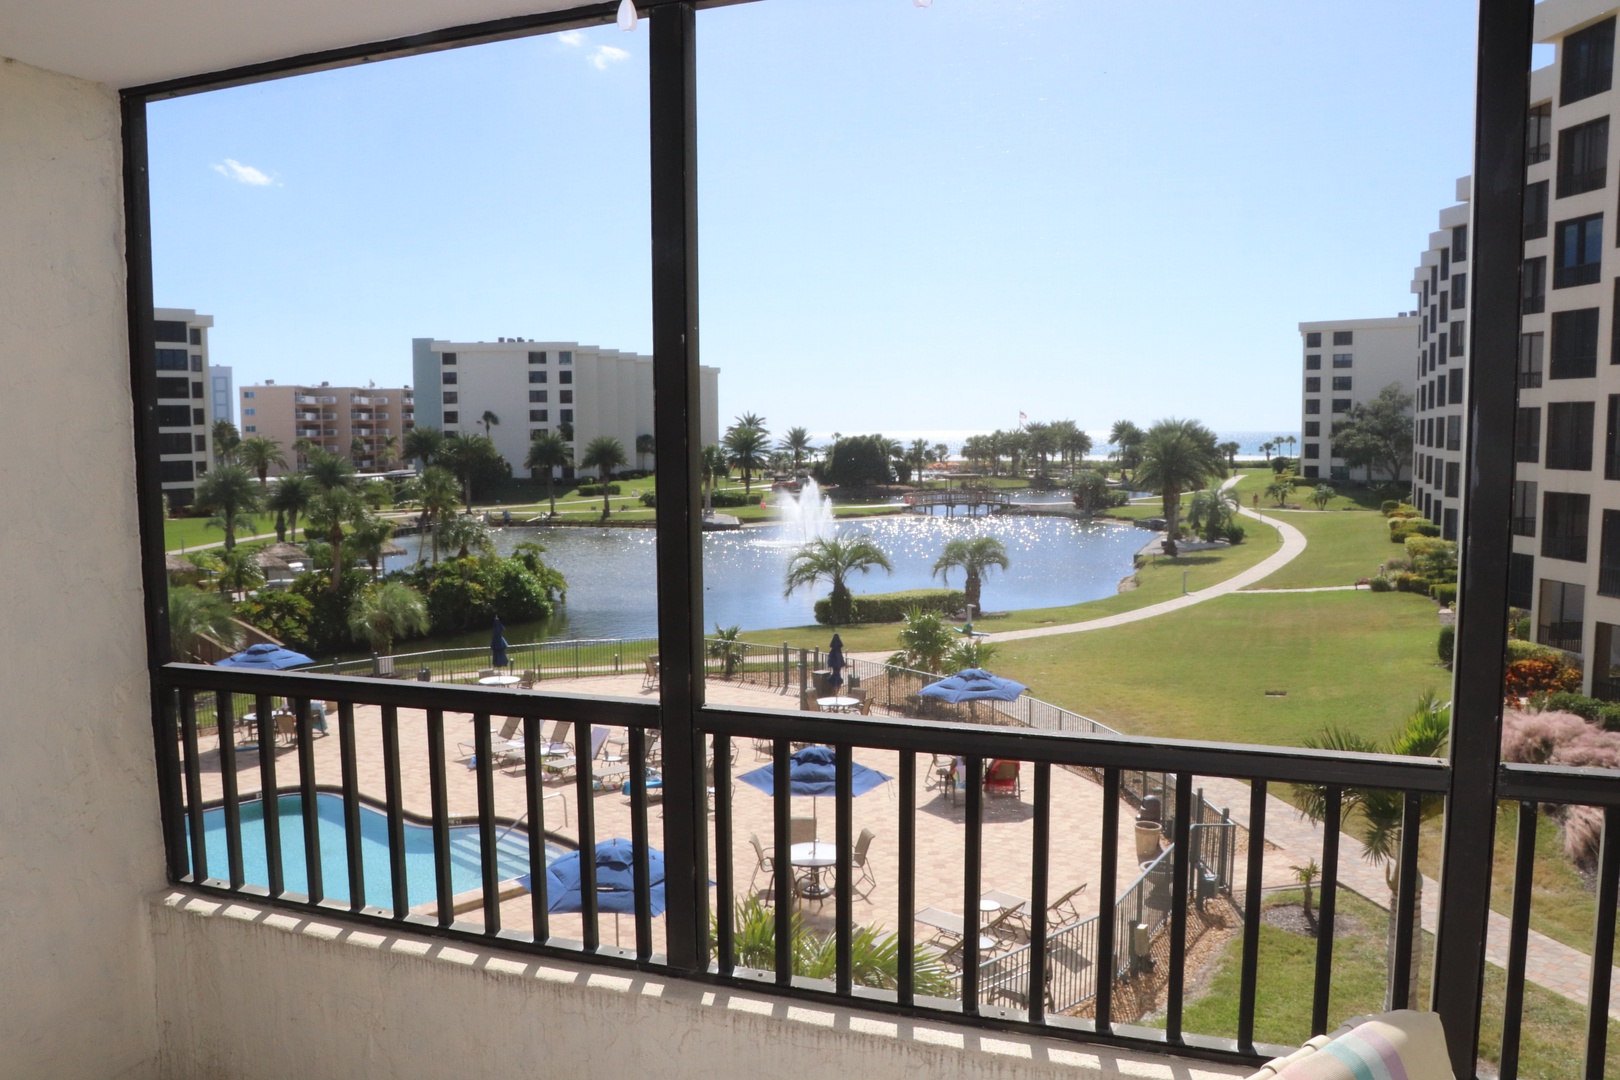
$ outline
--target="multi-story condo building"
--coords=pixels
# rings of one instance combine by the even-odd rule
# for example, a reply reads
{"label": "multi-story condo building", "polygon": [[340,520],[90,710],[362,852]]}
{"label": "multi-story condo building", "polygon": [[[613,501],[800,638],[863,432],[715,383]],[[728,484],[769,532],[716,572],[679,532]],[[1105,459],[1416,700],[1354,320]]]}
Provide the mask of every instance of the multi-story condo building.
{"label": "multi-story condo building", "polygon": [[[652,357],[569,342],[545,342],[516,338],[460,343],[421,338],[413,340],[413,377],[420,393],[418,423],[447,432],[487,433],[502,456],[520,473],[533,435],[554,430],[571,439],[577,456],[593,439],[605,435],[619,439],[632,466],[650,468],[653,462],[636,451],[638,437],[653,432],[653,380]],[[700,367],[701,431],[704,444],[718,442],[718,367]],[[486,412],[497,418],[485,426]]]}
{"label": "multi-story condo building", "polygon": [[233,367],[224,365],[209,365],[211,422],[224,419],[236,425],[235,402],[233,388]]}
{"label": "multi-story condo building", "polygon": [[[1523,231],[1525,237],[1512,522],[1511,603],[1531,611],[1534,640],[1583,656],[1587,692],[1620,700],[1620,524],[1620,442],[1620,339],[1614,332],[1615,297],[1620,285],[1615,247],[1615,147],[1609,136],[1617,105],[1613,76],[1617,9],[1596,4],[1542,3],[1535,7],[1537,40],[1555,45],[1554,63],[1532,72]],[[1608,362],[1600,360],[1607,340]]]}
{"label": "multi-story condo building", "polygon": [[1439,214],[1439,229],[1429,235],[1428,247],[1415,270],[1410,288],[1417,299],[1418,328],[1412,474],[1412,501],[1442,532],[1443,538],[1457,540],[1460,520],[1467,334],[1469,213],[1470,181],[1465,177],[1456,182],[1456,203]]}
{"label": "multi-story condo building", "polygon": [[412,388],[334,387],[324,382],[316,386],[282,385],[270,381],[240,388],[241,431],[244,437],[255,435],[271,437],[281,445],[291,471],[298,466],[296,451],[300,446],[311,445],[332,454],[350,457],[360,470],[375,470],[402,460],[404,436],[415,426],[414,399]]}
{"label": "multi-story condo building", "polygon": [[172,506],[188,506],[194,501],[196,482],[206,473],[211,456],[211,410],[204,386],[208,364],[208,330],[213,326],[212,316],[200,315],[193,309],[158,308],[154,310],[155,332],[156,406],[158,426],[159,475],[162,489]]}
{"label": "multi-story condo building", "polygon": [[1383,388],[1395,382],[1410,394],[1414,381],[1411,358],[1418,345],[1418,319],[1404,313],[1392,318],[1356,319],[1299,323],[1303,346],[1301,476],[1343,481],[1352,478],[1349,464],[1334,450],[1334,425],[1345,420],[1356,405],[1375,399]]}

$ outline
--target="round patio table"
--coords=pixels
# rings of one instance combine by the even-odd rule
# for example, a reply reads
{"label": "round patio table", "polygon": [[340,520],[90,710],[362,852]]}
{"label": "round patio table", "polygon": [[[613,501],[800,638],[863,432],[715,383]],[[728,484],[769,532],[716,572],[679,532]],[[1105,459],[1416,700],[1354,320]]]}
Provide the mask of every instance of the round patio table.
{"label": "round patio table", "polygon": [[820,710],[826,712],[854,712],[861,704],[860,699],[849,697],[833,696],[816,699]]}
{"label": "round patio table", "polygon": [[516,685],[521,681],[520,677],[511,675],[495,675],[481,678],[477,681],[480,685],[495,686],[509,686]]}
{"label": "round patio table", "polygon": [[792,845],[789,850],[791,865],[796,868],[804,868],[811,871],[809,878],[799,888],[799,894],[804,897],[819,900],[831,895],[832,890],[822,882],[822,873],[825,868],[836,865],[837,853],[835,844],[819,842],[808,842]]}

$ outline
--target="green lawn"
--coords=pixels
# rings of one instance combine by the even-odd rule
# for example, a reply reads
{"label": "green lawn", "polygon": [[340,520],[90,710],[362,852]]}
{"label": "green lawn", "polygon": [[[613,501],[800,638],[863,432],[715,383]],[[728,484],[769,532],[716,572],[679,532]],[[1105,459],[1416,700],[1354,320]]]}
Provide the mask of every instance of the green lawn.
{"label": "green lawn", "polygon": [[[1288,499],[1288,503],[1314,508],[1309,497],[1319,483],[1326,483],[1339,493],[1324,507],[1328,511],[1351,510],[1365,510],[1378,511],[1383,500],[1390,496],[1383,487],[1373,488],[1360,483],[1340,481],[1302,481],[1296,485],[1293,495]],[[1233,491],[1245,507],[1253,508],[1253,496],[1259,494],[1262,509],[1276,504],[1264,492],[1274,475],[1270,469],[1242,470],[1242,478],[1234,487]]]}
{"label": "green lawn", "polygon": [[1380,514],[1361,512],[1326,512],[1302,511],[1277,514],[1277,519],[1299,530],[1306,537],[1307,549],[1287,565],[1251,588],[1299,588],[1354,584],[1358,579],[1372,576],[1384,560],[1405,553],[1400,546],[1390,543],[1386,519]]}
{"label": "green lawn", "polygon": [[[191,550],[206,545],[223,543],[224,532],[217,528],[209,528],[205,516],[165,520],[164,525],[166,550],[171,551]],[[274,534],[274,515],[253,515],[254,527],[237,529],[238,539],[257,534]]]}
{"label": "green lawn", "polygon": [[[1033,695],[1132,734],[1296,746],[1331,723],[1381,737],[1409,712],[1419,694],[1430,689],[1448,698],[1451,676],[1434,661],[1435,608],[1429,600],[1409,594],[1357,592],[1230,595],[1162,616],[1106,630],[1004,643],[995,660],[996,672],[1028,684]],[[1376,672],[1376,692],[1369,693],[1368,672]],[[1272,690],[1287,691],[1286,697],[1267,697]]]}
{"label": "green lawn", "polygon": [[[1260,959],[1256,1006],[1256,1041],[1296,1046],[1309,1037],[1314,981],[1316,940],[1264,924],[1260,929]],[[1350,933],[1336,928],[1330,1013],[1330,1027],[1354,1015],[1382,1012],[1387,968],[1385,952],[1387,914],[1364,898],[1341,890],[1338,903],[1339,914],[1355,924]],[[1519,1074],[1539,1080],[1577,1080],[1582,1071],[1585,1019],[1581,1007],[1537,985],[1526,984]],[[1240,938],[1234,938],[1224,951],[1202,994],[1187,1004],[1183,1018],[1185,1031],[1235,1038],[1240,984]],[[1480,1060],[1497,1064],[1500,1054],[1505,975],[1500,968],[1486,966]],[[1620,1024],[1610,1021],[1606,1073],[1615,1076],[1620,1068]],[[1427,994],[1433,938],[1425,932],[1420,1001]],[[1267,906],[1299,902],[1298,892],[1268,897]]]}
{"label": "green lawn", "polygon": [[[1183,571],[1187,571],[1187,586],[1192,592],[1216,583],[1251,567],[1277,551],[1281,536],[1270,527],[1246,520],[1245,525],[1252,527],[1244,544],[1171,558],[1156,555],[1137,571],[1138,587],[1127,592],[1080,604],[1021,611],[978,619],[975,626],[991,633],[1073,623],[1140,608],[1182,595]],[[881,624],[837,629],[849,651],[891,651],[897,647],[898,624]],[[817,626],[748,631],[750,639],[776,645],[785,641],[794,647],[825,647],[834,628]],[[994,603],[995,575],[987,576],[983,592],[987,605]],[[1155,534],[1141,531],[1142,543],[1147,544]],[[875,584],[861,591],[880,592],[882,587]]]}

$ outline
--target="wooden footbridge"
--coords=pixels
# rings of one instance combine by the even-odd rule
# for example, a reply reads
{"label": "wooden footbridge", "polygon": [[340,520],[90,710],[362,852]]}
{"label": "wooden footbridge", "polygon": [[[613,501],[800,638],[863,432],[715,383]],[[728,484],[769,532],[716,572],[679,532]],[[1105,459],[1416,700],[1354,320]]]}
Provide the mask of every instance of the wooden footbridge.
{"label": "wooden footbridge", "polygon": [[996,492],[949,490],[945,491],[921,491],[908,494],[904,499],[909,510],[924,513],[933,513],[935,508],[944,507],[948,517],[953,516],[959,508],[968,516],[1003,512],[1014,504],[1010,495]]}

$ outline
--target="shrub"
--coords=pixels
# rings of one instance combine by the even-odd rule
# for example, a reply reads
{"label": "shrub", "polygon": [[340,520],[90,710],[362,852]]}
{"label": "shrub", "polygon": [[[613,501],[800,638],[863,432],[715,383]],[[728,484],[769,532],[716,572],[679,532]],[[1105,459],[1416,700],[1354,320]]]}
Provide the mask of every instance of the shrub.
{"label": "shrub", "polygon": [[1438,537],[1441,531],[1440,527],[1425,519],[1417,518],[1391,518],[1390,538],[1392,542],[1403,544],[1410,536]]}
{"label": "shrub", "polygon": [[1392,499],[1381,502],[1381,512],[1386,516],[1390,515],[1399,508],[1400,504],[1397,500]]}
{"label": "shrub", "polygon": [[1529,641],[1531,634],[1531,618],[1527,615],[1517,620],[1514,626],[1514,637],[1521,641]]}
{"label": "shrub", "polygon": [[296,593],[264,590],[256,593],[236,605],[236,617],[283,642],[296,648],[310,646],[309,634],[312,605],[307,597]]}
{"label": "shrub", "polygon": [[1430,580],[1414,573],[1400,572],[1392,575],[1395,586],[1398,591],[1417,593],[1421,595],[1427,595],[1431,584]]}
{"label": "shrub", "polygon": [[1580,684],[1580,672],[1550,660],[1534,659],[1516,660],[1509,664],[1504,679],[1504,696],[1509,699],[1528,697],[1533,694],[1575,690]]}
{"label": "shrub", "polygon": [[[601,497],[604,491],[601,484],[582,484],[576,489],[576,494],[582,497]],[[607,492],[609,496],[619,495],[622,487],[617,483],[609,483]]]}
{"label": "shrub", "polygon": [[1595,721],[1607,731],[1620,731],[1620,703],[1603,702],[1597,710]]}
{"label": "shrub", "polygon": [[[1504,715],[1502,749],[1503,761],[1531,764],[1548,764],[1612,769],[1620,765],[1620,734],[1599,728],[1572,713],[1552,711],[1529,714],[1509,708]],[[1566,855],[1582,870],[1589,872],[1596,866],[1602,831],[1601,812],[1590,806],[1551,807],[1547,812],[1561,819]]]}
{"label": "shrub", "polygon": [[1383,575],[1377,575],[1370,579],[1369,583],[1369,587],[1372,592],[1377,592],[1382,593],[1394,591],[1395,586],[1391,578]]}
{"label": "shrub", "polygon": [[1453,661],[1455,638],[1455,628],[1450,626],[1440,627],[1437,642],[1437,651],[1440,661],[1449,666]]}
{"label": "shrub", "polygon": [[[710,497],[712,506],[716,508],[733,508],[758,505],[761,495],[750,496],[742,492],[714,491]],[[655,491],[642,492],[638,499],[647,507],[656,508],[657,502]],[[599,488],[594,494],[601,496]]]}
{"label": "shrub", "polygon": [[1557,663],[1563,661],[1563,655],[1556,649],[1521,639],[1507,641],[1507,659],[1510,664],[1517,661],[1527,659],[1541,659]]}
{"label": "shrub", "polygon": [[1558,692],[1550,695],[1545,704],[1545,711],[1571,713],[1588,721],[1595,721],[1605,703],[1595,698],[1572,692]]}
{"label": "shrub", "polygon": [[[884,594],[857,595],[852,597],[850,624],[863,623],[898,622],[905,618],[912,609],[919,609],[925,613],[945,614],[962,609],[967,602],[963,590],[935,589],[920,589]],[[831,600],[825,597],[816,601],[814,608],[816,621],[823,625],[832,625]]]}
{"label": "shrub", "polygon": [[1453,583],[1438,583],[1431,585],[1429,592],[1431,597],[1444,606],[1449,607],[1454,606],[1458,586]]}
{"label": "shrub", "polygon": [[1246,535],[1246,531],[1243,525],[1234,521],[1228,525],[1224,532],[1225,539],[1232,545],[1236,545],[1242,543]]}
{"label": "shrub", "polygon": [[1408,518],[1418,516],[1419,512],[1416,507],[1407,503],[1387,500],[1381,504],[1385,517],[1395,517]]}
{"label": "shrub", "polygon": [[1411,571],[1413,568],[1412,560],[1401,557],[1392,557],[1383,564],[1382,570],[1386,573],[1391,573],[1403,571]]}

